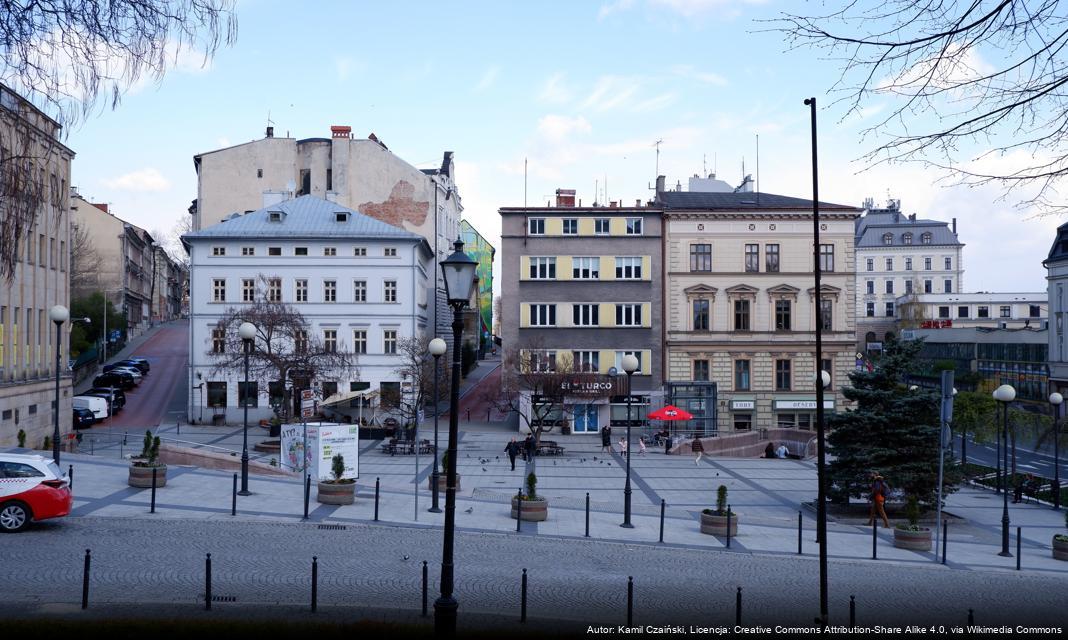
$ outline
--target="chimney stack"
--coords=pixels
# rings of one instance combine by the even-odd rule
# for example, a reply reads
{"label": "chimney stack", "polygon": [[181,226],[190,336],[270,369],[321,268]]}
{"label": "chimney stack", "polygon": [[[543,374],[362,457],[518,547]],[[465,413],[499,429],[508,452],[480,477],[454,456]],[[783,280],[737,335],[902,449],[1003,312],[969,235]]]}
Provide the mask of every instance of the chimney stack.
{"label": "chimney stack", "polygon": [[576,190],[572,189],[556,189],[556,207],[574,208],[576,203]]}
{"label": "chimney stack", "polygon": [[656,179],[656,193],[663,193],[665,190],[665,185],[666,177],[662,175],[658,175]]}
{"label": "chimney stack", "polygon": [[618,201],[611,201],[609,206],[611,207],[609,208],[617,208],[618,206]]}
{"label": "chimney stack", "polygon": [[351,135],[351,126],[339,126],[335,125],[330,127],[332,136],[332,138],[349,138]]}
{"label": "chimney stack", "polygon": [[957,232],[957,220],[954,216],[954,218],[952,218],[952,230],[955,236]]}
{"label": "chimney stack", "polygon": [[636,203],[635,206],[636,208],[640,208],[641,206],[641,199],[636,199]]}
{"label": "chimney stack", "polygon": [[274,127],[272,126],[267,126],[266,129],[266,138],[273,138],[274,136]]}

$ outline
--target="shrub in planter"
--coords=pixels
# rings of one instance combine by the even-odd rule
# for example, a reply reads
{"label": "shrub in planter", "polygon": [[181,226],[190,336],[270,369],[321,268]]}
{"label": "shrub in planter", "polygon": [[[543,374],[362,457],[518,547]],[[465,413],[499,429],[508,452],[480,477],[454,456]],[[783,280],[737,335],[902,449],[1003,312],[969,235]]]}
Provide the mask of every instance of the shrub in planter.
{"label": "shrub in planter", "polygon": [[[438,477],[438,489],[440,493],[444,493],[447,489],[448,450],[442,455],[441,466]],[[458,471],[455,475],[455,487],[456,491],[461,491],[461,476]],[[433,490],[433,473],[428,477],[428,489]]]}
{"label": "shrub in planter", "polygon": [[17,433],[17,439],[19,448],[25,448],[26,435],[25,431],[21,429]]}
{"label": "shrub in planter", "polygon": [[906,502],[905,513],[909,524],[899,524],[895,527],[893,545],[898,548],[921,551],[931,551],[932,543],[931,528],[918,525],[920,510],[917,496],[909,496]]}
{"label": "shrub in planter", "polygon": [[[1052,554],[1055,559],[1064,561],[1068,561],[1068,535],[1064,534],[1054,534],[1052,542]],[[1065,524],[1068,528],[1068,511],[1065,514]]]}
{"label": "shrub in planter", "polygon": [[720,485],[717,490],[716,509],[704,509],[701,514],[700,529],[701,533],[712,535],[728,535],[728,513],[729,515],[729,536],[737,536],[738,515],[731,510],[727,501],[728,491],[726,485]]}
{"label": "shrub in planter", "polygon": [[157,488],[166,486],[166,478],[167,466],[158,460],[160,441],[159,436],[153,437],[151,430],[146,430],[142,451],[138,456],[132,457],[128,477],[128,485],[140,488],[148,488],[152,486],[153,472],[155,472]]}
{"label": "shrub in planter", "polygon": [[317,491],[317,501],[322,504],[345,505],[354,503],[355,495],[355,480],[342,478],[345,469],[344,460],[342,454],[335,454],[332,459],[331,474],[334,476],[332,480],[319,481]]}
{"label": "shrub in planter", "polygon": [[[536,495],[536,489],[537,479],[535,473],[529,473],[526,479],[526,492],[522,498],[522,508],[521,519],[524,521],[543,521],[547,519],[549,504],[547,498]],[[517,495],[511,499],[511,517],[514,519],[519,517],[519,499]]]}

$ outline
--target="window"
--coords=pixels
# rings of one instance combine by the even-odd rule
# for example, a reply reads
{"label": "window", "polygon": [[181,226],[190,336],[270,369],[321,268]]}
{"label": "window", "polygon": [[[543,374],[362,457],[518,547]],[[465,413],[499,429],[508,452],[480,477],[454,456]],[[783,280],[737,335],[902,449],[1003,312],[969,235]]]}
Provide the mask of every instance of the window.
{"label": "window", "polygon": [[281,278],[272,278],[268,280],[268,302],[282,302],[281,287]]}
{"label": "window", "polygon": [[325,302],[330,303],[336,302],[337,296],[336,280],[326,280],[324,283],[323,297]]}
{"label": "window", "polygon": [[1039,318],[1041,315],[1041,309],[1039,305],[1029,305],[1029,318]]}
{"label": "window", "polygon": [[712,248],[711,244],[690,244],[690,272],[708,272],[712,270],[712,265],[711,254]]}
{"label": "window", "polygon": [[221,408],[227,406],[227,401],[226,382],[207,382],[207,394],[208,406]]}
{"label": "window", "polygon": [[913,267],[912,264],[912,258],[907,256],[904,260],[905,266],[906,267],[904,267],[906,271],[911,271]]}
{"label": "window", "polygon": [[874,295],[874,281],[868,279],[865,284],[866,286],[866,294],[870,295]]}
{"label": "window", "polygon": [[384,282],[384,302],[391,303],[397,302],[397,281],[393,280],[388,280]]}
{"label": "window", "polygon": [[545,235],[545,220],[542,218],[532,218],[528,220],[528,231],[529,235]]}
{"label": "window", "polygon": [[354,256],[358,257],[362,257],[367,255],[367,247],[354,247]]}
{"label": "window", "polygon": [[629,279],[638,280],[642,279],[642,257],[618,257],[615,259],[616,265],[616,279]]}
{"label": "window", "polygon": [[866,271],[870,271],[868,272],[874,271],[874,259],[872,258],[867,258],[866,261]]}
{"label": "window", "polygon": [[733,427],[735,431],[750,431],[752,428],[752,413],[737,413],[733,415]]}
{"label": "window", "polygon": [[921,243],[927,245],[931,244],[932,238],[932,234],[929,232],[924,232],[921,236]]}
{"label": "window", "polygon": [[642,227],[642,218],[626,218],[626,235],[642,235],[643,232]]}
{"label": "window", "polygon": [[336,395],[338,391],[338,383],[335,381],[323,381],[321,388],[322,397],[325,399],[330,397]]}
{"label": "window", "polygon": [[736,300],[734,304],[734,329],[737,331],[750,331],[750,300]]}
{"label": "window", "polygon": [[56,247],[56,243],[55,238],[49,238],[49,244],[50,266],[53,270],[57,269],[58,259],[57,261]]}
{"label": "window", "polygon": [[355,329],[353,332],[353,352],[356,354],[367,354],[367,331],[363,329]]}
{"label": "window", "polygon": [[66,250],[66,245],[65,241],[60,241],[60,270],[65,272],[68,254]]}
{"label": "window", "polygon": [[354,283],[354,302],[366,302],[367,289],[365,280],[356,280]]}
{"label": "window", "polygon": [[705,331],[709,330],[709,301],[706,299],[695,299],[692,304],[693,308],[693,319],[692,330],[697,331]]}
{"label": "window", "polygon": [[295,302],[308,302],[308,281],[305,279],[295,280]]}
{"label": "window", "polygon": [[556,304],[532,304],[530,307],[530,326],[556,326]]}
{"label": "window", "polygon": [[394,247],[385,247],[384,250],[384,257],[397,257],[397,249]]}
{"label": "window", "polygon": [[242,247],[242,256],[255,256],[255,247]]}
{"label": "window", "polygon": [[928,294],[932,293],[933,289],[933,285],[932,280],[928,279],[924,279],[924,293]]}
{"label": "window", "polygon": [[597,326],[599,323],[599,304],[573,304],[573,326]]}
{"label": "window", "polygon": [[885,317],[894,317],[895,313],[894,302],[886,302],[885,305]]}
{"label": "window", "polygon": [[789,331],[791,328],[791,302],[788,300],[780,300],[775,300],[775,329],[778,331]]}
{"label": "window", "polygon": [[556,369],[556,352],[551,350],[546,350],[542,351],[529,351],[530,361],[530,371],[535,372],[554,372]]}
{"label": "window", "polygon": [[945,257],[944,260],[944,269],[948,271],[948,270],[952,270],[952,258],[950,257]]}
{"label": "window", "polygon": [[299,256],[308,256],[308,247],[294,247],[294,255]]}
{"label": "window", "polygon": [[820,299],[820,311],[821,331],[831,331],[833,324],[833,301],[826,299]]}
{"label": "window", "polygon": [[385,354],[397,354],[397,338],[398,330],[384,330],[383,335],[384,344],[383,345],[383,350]]}
{"label": "window", "polygon": [[790,391],[791,387],[791,360],[776,360],[775,367],[775,385],[776,391]]}
{"label": "window", "polygon": [[399,406],[401,397],[401,387],[399,382],[380,382],[380,404],[382,408],[393,408]]}
{"label": "window", "polygon": [[888,278],[885,282],[885,293],[890,294],[894,294],[894,280]]}
{"label": "window", "polygon": [[978,306],[977,311],[977,318],[990,318],[989,308],[988,306]]}
{"label": "window", "polygon": [[530,279],[556,279],[556,257],[530,257],[529,275]]}
{"label": "window", "polygon": [[892,245],[893,239],[893,234],[888,232],[883,234],[883,244],[886,245]]}
{"label": "window", "polygon": [[[335,222],[347,222],[349,218],[348,212],[335,212]],[[330,187],[328,185],[328,190]],[[329,182],[329,177],[328,180]]]}
{"label": "window", "polygon": [[866,305],[866,317],[875,317],[875,303],[869,301]]}
{"label": "window", "polygon": [[1001,318],[1011,318],[1011,307],[1006,305],[1004,306],[1000,306],[999,312]]}
{"label": "window", "polygon": [[950,318],[950,306],[938,306],[938,318]]}
{"label": "window", "polygon": [[238,407],[258,407],[258,383],[254,381],[248,382],[238,382]]}
{"label": "window", "polygon": [[642,326],[642,304],[616,304],[616,326]]}
{"label": "window", "polygon": [[573,359],[576,371],[585,372],[599,372],[599,351],[573,351]]}
{"label": "window", "polygon": [[277,211],[270,211],[268,217],[269,222],[282,222],[282,213]]}
{"label": "window", "polygon": [[932,258],[928,257],[927,257],[925,258],[924,259],[924,270],[930,271],[932,268]]}
{"label": "window", "polygon": [[885,270],[888,271],[893,271],[893,258],[891,257],[887,257],[889,258],[885,258]]}
{"label": "window", "polygon": [[745,244],[745,272],[759,272],[759,245],[755,244]]}
{"label": "window", "polygon": [[734,391],[749,391],[751,385],[750,370],[751,364],[749,360],[740,359],[734,361]]}
{"label": "window", "polygon": [[226,254],[225,247],[216,246],[212,248],[212,256],[225,256]]}
{"label": "window", "polygon": [[294,339],[294,349],[296,353],[306,353],[308,346],[308,336],[306,330],[297,330]]}
{"label": "window", "polygon": [[225,353],[225,329],[212,329],[212,354],[221,354]]}
{"label": "window", "polygon": [[958,306],[957,315],[958,318],[969,318],[969,306]]}
{"label": "window", "polygon": [[242,279],[242,302],[255,302],[255,281],[252,279]]}
{"label": "window", "polygon": [[575,279],[585,280],[590,279],[594,280],[599,279],[599,275],[600,257],[572,257],[573,272],[572,277]]}
{"label": "window", "polygon": [[268,256],[281,256],[282,252],[280,247],[268,247]]}
{"label": "window", "polygon": [[830,244],[820,244],[820,266],[821,272],[834,272],[834,245]]}
{"label": "window", "polygon": [[323,333],[324,339],[324,352],[331,353],[337,352],[337,329],[324,329]]}
{"label": "window", "polygon": [[906,233],[902,235],[903,244],[907,245],[911,245],[913,240],[913,236],[912,233]]}
{"label": "window", "polygon": [[913,292],[913,281],[911,280],[906,280],[904,281],[905,287],[905,294],[912,294]]}
{"label": "window", "polygon": [[952,280],[950,279],[944,279],[944,293],[952,293]]}
{"label": "window", "polygon": [[770,273],[779,272],[780,268],[780,259],[779,244],[770,244],[765,245],[766,267],[766,271]]}
{"label": "window", "polygon": [[213,279],[213,302],[225,302],[226,298],[226,283],[225,279]]}
{"label": "window", "polygon": [[705,359],[693,360],[693,381],[710,381],[710,371],[709,360]]}
{"label": "window", "polygon": [[638,362],[638,367],[634,372],[635,375],[643,375],[643,357],[641,351],[615,351],[615,366],[617,371],[625,373],[622,365],[622,361],[625,356],[630,355],[634,356]]}
{"label": "window", "polygon": [[609,235],[610,231],[610,219],[606,218],[596,218],[595,221],[595,234],[600,235]]}
{"label": "window", "polygon": [[564,235],[578,235],[578,220],[573,218],[566,218],[562,220],[562,231]]}
{"label": "window", "polygon": [[325,247],[323,251],[323,255],[326,256],[336,256],[336,247]]}

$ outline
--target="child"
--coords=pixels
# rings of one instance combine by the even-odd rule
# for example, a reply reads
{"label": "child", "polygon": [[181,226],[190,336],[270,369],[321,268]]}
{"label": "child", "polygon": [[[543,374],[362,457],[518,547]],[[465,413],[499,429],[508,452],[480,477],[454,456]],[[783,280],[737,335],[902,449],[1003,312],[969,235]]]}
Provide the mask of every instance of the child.
{"label": "child", "polygon": [[644,439],[640,439],[639,442],[640,449],[639,451],[639,455],[644,455],[646,452],[646,447]]}
{"label": "child", "polygon": [[620,455],[626,458],[627,452],[627,442],[625,438],[621,438],[619,443],[620,449]]}

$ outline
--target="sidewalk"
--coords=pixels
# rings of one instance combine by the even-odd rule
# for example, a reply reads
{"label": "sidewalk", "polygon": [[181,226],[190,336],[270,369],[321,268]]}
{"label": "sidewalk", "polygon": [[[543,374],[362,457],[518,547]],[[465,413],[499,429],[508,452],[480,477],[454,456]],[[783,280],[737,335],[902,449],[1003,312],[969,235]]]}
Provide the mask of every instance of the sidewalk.
{"label": "sidewalk", "polygon": [[75,386],[74,395],[82,393],[93,387],[93,382],[94,378],[102,373],[103,364],[113,363],[127,358],[134,354],[143,344],[157,333],[161,329],[174,323],[176,321],[171,321],[158,324],[148,329],[136,337],[129,340],[119,352],[113,354],[109,353],[106,363],[96,365],[94,373],[88,376]]}

